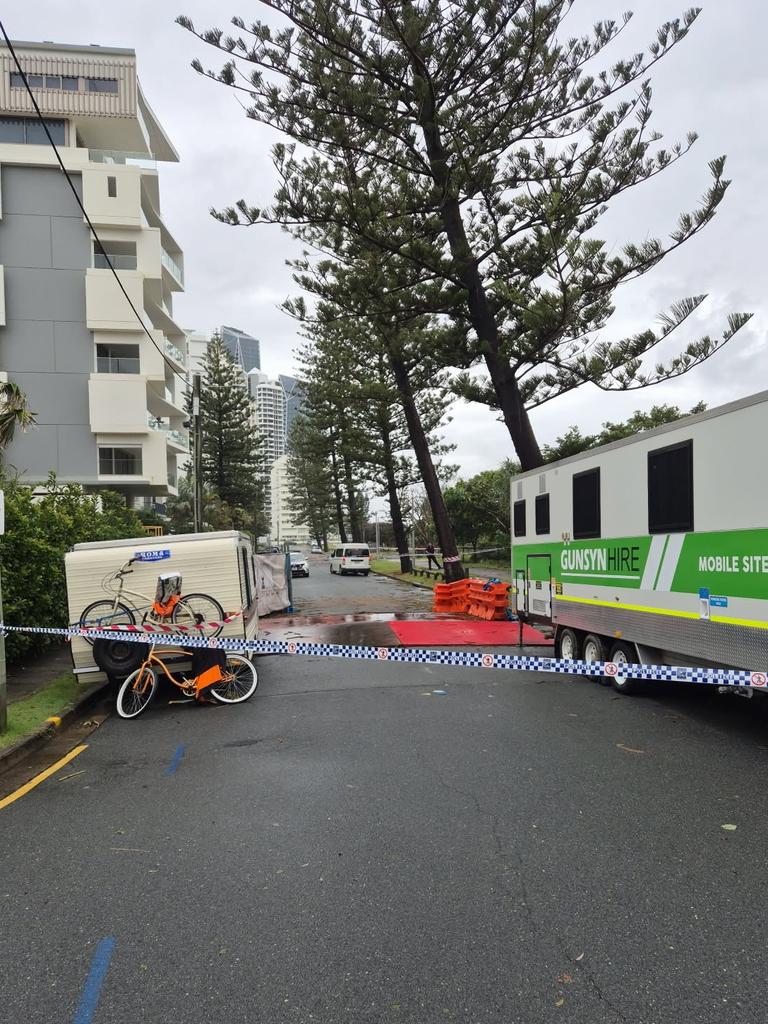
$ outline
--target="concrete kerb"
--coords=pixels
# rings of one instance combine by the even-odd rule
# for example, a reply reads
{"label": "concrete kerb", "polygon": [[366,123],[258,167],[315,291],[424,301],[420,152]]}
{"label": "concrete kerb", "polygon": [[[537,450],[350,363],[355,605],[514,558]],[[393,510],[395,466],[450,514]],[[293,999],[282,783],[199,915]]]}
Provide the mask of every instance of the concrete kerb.
{"label": "concrete kerb", "polygon": [[88,707],[109,690],[112,684],[107,681],[96,684],[69,704],[62,712],[60,716],[53,716],[33,733],[0,752],[0,775],[14,767],[46,744],[63,728],[68,726]]}

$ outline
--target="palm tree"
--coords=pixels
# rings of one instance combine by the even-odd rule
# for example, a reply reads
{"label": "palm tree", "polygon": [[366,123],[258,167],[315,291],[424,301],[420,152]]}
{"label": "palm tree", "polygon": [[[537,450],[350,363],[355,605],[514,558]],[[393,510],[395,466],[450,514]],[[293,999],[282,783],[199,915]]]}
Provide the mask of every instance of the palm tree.
{"label": "palm tree", "polygon": [[37,414],[29,410],[26,395],[17,384],[9,381],[0,382],[0,450],[4,450],[11,443],[17,426],[25,431],[36,423]]}

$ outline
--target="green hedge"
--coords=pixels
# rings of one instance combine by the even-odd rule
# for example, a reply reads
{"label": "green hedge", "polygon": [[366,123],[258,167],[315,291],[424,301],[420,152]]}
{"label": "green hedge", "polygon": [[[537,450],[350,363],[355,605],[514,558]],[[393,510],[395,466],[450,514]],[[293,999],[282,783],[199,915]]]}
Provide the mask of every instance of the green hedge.
{"label": "green hedge", "polygon": [[[75,543],[139,536],[143,533],[140,518],[125,506],[123,498],[112,491],[89,496],[78,485],[58,485],[52,477],[41,496],[15,480],[5,480],[2,484],[5,494],[5,535],[0,538],[0,563],[5,621],[10,624],[46,626],[64,626],[68,624],[67,598],[63,556]],[[56,638],[30,634],[8,634],[6,641],[7,660],[13,661],[30,652],[37,652],[56,642]]]}

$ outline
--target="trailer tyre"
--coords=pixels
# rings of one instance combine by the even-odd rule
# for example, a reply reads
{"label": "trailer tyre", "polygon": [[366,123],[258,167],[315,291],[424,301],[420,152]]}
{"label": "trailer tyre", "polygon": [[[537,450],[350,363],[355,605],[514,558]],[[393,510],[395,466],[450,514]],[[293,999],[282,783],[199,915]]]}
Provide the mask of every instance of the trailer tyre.
{"label": "trailer tyre", "polygon": [[558,632],[557,641],[557,657],[566,660],[578,660],[579,654],[579,642],[578,637],[574,630],[569,628],[565,628]]}
{"label": "trailer tyre", "polygon": [[96,639],[93,645],[93,656],[97,666],[113,680],[122,680],[137,669],[147,657],[149,652],[149,644],[118,640]]}
{"label": "trailer tyre", "polygon": [[[637,652],[633,645],[623,642],[617,642],[612,645],[610,655],[610,661],[620,666],[628,664],[637,663],[638,659]],[[622,678],[616,675],[611,681],[617,692],[628,695],[635,695],[642,692],[644,688],[644,684],[642,680]]]}
{"label": "trailer tyre", "polygon": [[[593,662],[604,662],[608,660],[606,644],[603,638],[596,634],[588,634],[585,638],[583,644],[583,660]],[[609,685],[610,681],[604,674],[601,673],[589,676],[603,685]]]}

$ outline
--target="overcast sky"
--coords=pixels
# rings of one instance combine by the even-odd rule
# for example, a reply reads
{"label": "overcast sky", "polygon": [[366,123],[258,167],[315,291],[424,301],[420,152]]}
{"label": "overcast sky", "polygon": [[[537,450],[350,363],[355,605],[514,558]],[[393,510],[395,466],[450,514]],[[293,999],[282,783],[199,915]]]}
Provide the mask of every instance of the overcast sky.
{"label": "overcast sky", "polygon": [[[600,225],[601,236],[613,246],[671,230],[679,212],[693,208],[708,182],[707,162],[716,155],[728,153],[727,175],[734,182],[714,222],[640,282],[627,286],[618,297],[618,309],[606,338],[652,326],[655,315],[680,297],[707,292],[710,298],[679,335],[681,343],[704,334],[721,335],[728,311],[754,311],[756,316],[717,357],[682,380],[632,395],[606,395],[587,387],[534,413],[534,428],[543,444],[576,423],[586,432],[660,401],[687,406],[701,399],[714,406],[767,387],[765,244],[768,204],[766,197],[768,78],[765,57],[768,17],[762,0],[708,0],[690,36],[654,71],[654,125],[669,143],[695,129],[700,140],[685,160],[650,183],[630,191]],[[264,15],[259,4],[243,0],[230,7],[227,0],[134,0],[127,4],[98,0],[4,0],[2,18],[10,38],[134,47],[144,92],[181,156],[180,163],[161,166],[161,195],[164,218],[185,251],[186,293],[176,298],[177,319],[185,326],[208,332],[222,323],[237,326],[261,339],[263,368],[270,373],[292,372],[295,325],[276,306],[296,289],[284,261],[298,250],[294,242],[277,228],[231,228],[214,221],[207,212],[245,197],[256,206],[269,202],[275,184],[268,150],[277,137],[246,117],[233,93],[194,74],[189,65],[194,55],[217,67],[217,54],[174,24],[175,14],[187,13],[199,27],[226,26],[232,14],[249,21]],[[464,476],[495,465],[513,453],[507,432],[488,410],[458,403],[446,435],[458,445],[455,458]],[[664,0],[639,0],[632,24],[610,50],[611,59],[629,55],[649,42],[661,22],[679,14],[687,4]],[[620,16],[627,0],[578,0],[570,17],[575,32],[599,18]]]}

